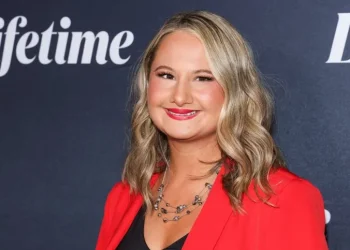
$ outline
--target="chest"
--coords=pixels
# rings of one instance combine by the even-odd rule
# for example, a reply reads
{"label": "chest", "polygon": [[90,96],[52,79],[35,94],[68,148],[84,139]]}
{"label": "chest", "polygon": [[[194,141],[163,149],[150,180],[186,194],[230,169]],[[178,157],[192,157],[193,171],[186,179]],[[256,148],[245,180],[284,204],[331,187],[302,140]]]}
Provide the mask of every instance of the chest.
{"label": "chest", "polygon": [[[146,242],[150,249],[163,249],[186,237],[189,233],[201,211],[201,207],[197,207],[196,209],[192,210],[190,214],[185,214],[177,221],[170,221],[178,214],[171,213],[159,215],[159,211],[152,210],[150,213],[147,213],[144,219],[144,238]],[[163,219],[168,219],[168,222],[163,222]]]}

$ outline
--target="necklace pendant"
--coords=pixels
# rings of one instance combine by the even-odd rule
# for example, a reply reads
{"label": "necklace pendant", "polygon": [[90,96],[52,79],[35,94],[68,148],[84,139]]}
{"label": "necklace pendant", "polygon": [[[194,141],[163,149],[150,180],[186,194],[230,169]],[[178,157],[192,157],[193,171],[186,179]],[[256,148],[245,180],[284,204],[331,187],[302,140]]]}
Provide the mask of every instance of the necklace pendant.
{"label": "necklace pendant", "polygon": [[180,205],[176,207],[176,213],[180,213],[188,206],[184,205]]}
{"label": "necklace pendant", "polygon": [[210,191],[212,188],[212,184],[208,183],[205,183],[205,187],[207,187]]}
{"label": "necklace pendant", "polygon": [[197,204],[201,205],[202,201],[201,203],[201,197],[198,195],[196,195],[194,200],[192,204],[192,205],[196,205]]}
{"label": "necklace pendant", "polygon": [[158,201],[158,198],[153,205],[154,210],[158,210],[159,206],[159,202],[161,201]]}
{"label": "necklace pendant", "polygon": [[164,187],[164,184],[161,184],[158,189],[158,193],[159,192],[163,191]]}

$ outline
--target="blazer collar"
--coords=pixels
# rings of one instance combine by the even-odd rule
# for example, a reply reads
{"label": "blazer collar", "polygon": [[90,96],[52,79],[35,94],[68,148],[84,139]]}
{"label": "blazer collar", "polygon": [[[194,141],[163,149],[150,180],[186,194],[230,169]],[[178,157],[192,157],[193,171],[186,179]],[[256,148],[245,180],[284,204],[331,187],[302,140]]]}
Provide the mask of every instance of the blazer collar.
{"label": "blazer collar", "polygon": [[214,249],[215,245],[227,222],[230,216],[233,212],[229,199],[222,186],[222,179],[226,169],[224,165],[223,165],[220,170],[219,174],[215,180],[212,188],[196,220],[195,221],[182,249],[185,250],[199,249],[204,250]]}

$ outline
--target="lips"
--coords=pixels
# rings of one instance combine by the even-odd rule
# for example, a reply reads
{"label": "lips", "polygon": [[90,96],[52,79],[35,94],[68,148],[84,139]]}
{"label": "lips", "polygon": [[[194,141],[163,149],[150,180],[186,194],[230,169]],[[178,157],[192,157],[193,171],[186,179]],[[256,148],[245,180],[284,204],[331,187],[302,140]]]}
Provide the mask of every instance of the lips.
{"label": "lips", "polygon": [[172,108],[170,109],[166,109],[166,112],[169,117],[176,120],[188,120],[193,118],[197,115],[199,111],[198,110],[182,109],[178,109]]}
{"label": "lips", "polygon": [[187,114],[195,111],[197,110],[183,109],[169,108],[171,109],[166,109],[169,111],[173,113],[180,114]]}

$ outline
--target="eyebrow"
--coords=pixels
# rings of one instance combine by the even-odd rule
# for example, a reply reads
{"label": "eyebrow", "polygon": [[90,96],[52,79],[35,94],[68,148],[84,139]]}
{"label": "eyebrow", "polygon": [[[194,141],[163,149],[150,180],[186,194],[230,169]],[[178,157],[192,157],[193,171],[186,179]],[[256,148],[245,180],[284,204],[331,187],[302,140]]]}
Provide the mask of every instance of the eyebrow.
{"label": "eyebrow", "polygon": [[[196,70],[191,73],[195,73],[193,74],[201,73],[206,73],[211,74],[213,73],[209,70],[205,69],[198,69],[200,70]],[[159,66],[153,71],[156,71],[160,69],[167,69],[171,71],[174,71],[171,67],[163,65]]]}

